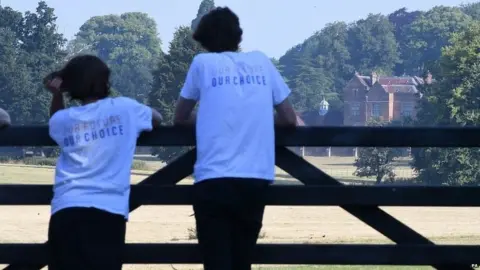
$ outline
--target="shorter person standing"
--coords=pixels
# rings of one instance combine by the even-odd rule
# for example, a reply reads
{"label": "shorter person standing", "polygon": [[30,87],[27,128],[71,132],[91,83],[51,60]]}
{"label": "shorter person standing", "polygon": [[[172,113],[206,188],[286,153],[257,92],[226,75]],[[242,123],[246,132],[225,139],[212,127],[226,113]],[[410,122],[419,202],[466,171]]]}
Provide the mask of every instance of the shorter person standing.
{"label": "shorter person standing", "polygon": [[[48,235],[48,242],[50,253],[49,270],[118,270],[122,269],[123,251],[125,243],[126,223],[129,212],[130,178],[131,170],[137,139],[141,132],[151,130],[155,126],[159,126],[162,119],[158,112],[132,99],[123,97],[110,98],[110,71],[106,64],[95,56],[86,55],[76,57],[69,61],[61,71],[50,74],[44,81],[46,88],[53,94],[50,111],[49,132],[53,140],[59,145],[61,152],[56,165],[54,188],[54,194],[51,205],[51,216]],[[80,106],[65,108],[63,96],[64,92],[70,99],[80,102]]]}
{"label": "shorter person standing", "polygon": [[[294,127],[296,123],[296,115],[288,99],[290,90],[269,58],[261,52],[238,52],[242,34],[238,17],[228,8],[216,8],[202,18],[193,36],[208,52],[197,55],[194,59],[189,70],[176,107],[174,122],[178,125],[191,125],[196,123],[197,159],[194,170],[194,209],[198,239],[205,270],[251,270],[253,252],[262,224],[265,206],[265,195],[269,185],[274,181],[275,171],[275,157],[274,124]],[[198,116],[191,114],[198,101]],[[277,113],[274,118],[274,107]]]}

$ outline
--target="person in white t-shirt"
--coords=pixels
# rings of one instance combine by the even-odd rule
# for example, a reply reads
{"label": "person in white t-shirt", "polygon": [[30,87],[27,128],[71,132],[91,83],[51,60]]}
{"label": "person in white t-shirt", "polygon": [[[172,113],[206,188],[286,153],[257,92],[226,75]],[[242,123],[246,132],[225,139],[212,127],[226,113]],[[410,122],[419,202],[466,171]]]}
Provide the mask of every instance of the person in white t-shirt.
{"label": "person in white t-shirt", "polygon": [[[193,36],[208,52],[196,55],[190,67],[176,107],[174,122],[178,125],[196,124],[197,158],[194,170],[194,201],[193,205],[196,221],[197,234],[205,270],[251,270],[252,254],[261,228],[265,206],[265,193],[275,177],[275,157],[274,124],[294,127],[296,123],[296,115],[288,99],[290,90],[269,58],[260,51],[244,52],[238,51],[242,36],[238,17],[229,8],[216,8],[202,18]],[[198,102],[199,106],[196,114],[191,113]]]}
{"label": "person in white t-shirt", "polygon": [[[45,86],[53,95],[50,109],[49,132],[51,137],[60,147],[61,153],[57,161],[48,237],[50,255],[49,270],[121,270],[126,226],[129,212],[130,175],[137,139],[141,132],[150,130],[161,123],[161,115],[155,110],[132,99],[124,97],[110,98],[110,71],[106,64],[95,56],[83,55],[71,59],[63,69],[46,77],[44,81]],[[80,102],[80,106],[65,108],[64,101],[64,93],[72,100]]]}

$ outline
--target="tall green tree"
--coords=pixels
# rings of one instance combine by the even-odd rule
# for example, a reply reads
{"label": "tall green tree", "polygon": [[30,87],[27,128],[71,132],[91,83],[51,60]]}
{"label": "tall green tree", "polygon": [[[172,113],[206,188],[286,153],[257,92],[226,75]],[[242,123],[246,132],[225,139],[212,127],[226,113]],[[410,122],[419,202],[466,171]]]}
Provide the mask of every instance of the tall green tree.
{"label": "tall green tree", "polygon": [[7,7],[0,7],[0,57],[1,73],[0,77],[2,90],[0,96],[3,107],[9,111],[12,116],[12,120],[18,124],[46,123],[48,119],[49,96],[43,88],[41,83],[43,76],[59,65],[63,60],[64,55],[63,47],[65,40],[62,35],[57,32],[56,19],[53,9],[48,6],[45,1],[40,1],[35,12],[27,12],[23,15],[19,12]]}
{"label": "tall green tree", "polygon": [[291,102],[296,110],[301,111],[318,110],[318,107],[323,98],[330,100],[338,100],[338,94],[332,91],[334,85],[329,73],[314,62],[312,63],[305,59],[301,59],[296,66],[298,70],[298,74],[295,77],[288,81],[289,86],[293,89],[291,96]]}
{"label": "tall green tree", "polygon": [[475,20],[480,20],[480,2],[473,2],[475,3],[470,3],[462,5],[460,7],[463,12],[471,17]]}
{"label": "tall green tree", "polygon": [[421,15],[413,22],[409,24],[403,35],[404,39],[409,41],[405,45],[402,56],[404,60],[405,73],[413,75],[419,75],[430,69],[434,62],[440,58],[442,48],[449,45],[449,41],[453,33],[460,32],[466,29],[471,21],[471,17],[462,12],[460,8],[456,7],[437,6]]}
{"label": "tall green tree", "polygon": [[348,35],[347,24],[339,22],[327,25],[322,31],[316,33],[304,42],[292,48],[283,56],[279,60],[279,64],[281,71],[292,91],[292,99],[296,110],[303,111],[317,110],[320,101],[324,98],[328,99],[333,110],[341,108],[341,94],[346,82],[353,73],[354,69],[349,63],[350,59],[350,54],[346,45]]}
{"label": "tall green tree", "polygon": [[50,101],[50,96],[43,87],[42,80],[44,76],[63,64],[66,54],[64,47],[66,40],[63,35],[57,32],[56,16],[53,8],[49,7],[45,1],[39,1],[35,14],[31,12],[26,12],[24,18],[22,45],[26,57],[25,61],[30,70],[33,81],[31,82],[35,85],[36,93],[31,114],[32,118],[27,122],[32,123],[46,123],[49,117],[48,112]]}
{"label": "tall green tree", "polygon": [[403,75],[407,72],[405,64],[405,61],[408,56],[408,49],[407,45],[411,42],[408,38],[408,32],[410,28],[412,23],[416,21],[423,13],[422,11],[409,11],[405,8],[402,8],[388,15],[388,19],[394,27],[394,31],[395,37],[399,47],[400,60],[395,67],[394,74],[399,76]]}
{"label": "tall green tree", "polygon": [[[478,126],[480,122],[480,107],[477,100],[480,95],[480,65],[478,61],[480,54],[480,22],[476,21],[470,24],[466,30],[452,35],[449,46],[445,47],[442,52],[442,56],[438,62],[439,68],[439,79],[437,83],[429,87],[425,93],[426,100],[420,104],[420,109],[417,115],[417,124],[422,124],[458,126]],[[415,150],[414,155],[413,166],[419,175],[419,179],[425,183],[441,185],[480,185],[480,148],[458,148],[452,149],[428,148]]]}
{"label": "tall green tree", "polygon": [[[340,99],[347,81],[351,79],[352,74],[354,73],[355,69],[351,62],[351,54],[347,45],[349,35],[348,34],[348,25],[343,22],[335,22],[337,23],[328,24],[322,29],[319,35],[316,36],[317,44],[315,53],[318,55],[319,66],[330,73],[333,83],[333,92],[337,93]],[[331,102],[333,108],[335,108],[335,104]]]}
{"label": "tall green tree", "polygon": [[[358,149],[358,155],[354,163],[354,165],[356,168],[354,175],[360,177],[374,177],[376,184],[380,184],[383,180],[394,181],[395,177],[393,162],[395,158],[399,156],[401,152],[400,153],[399,149],[386,147],[364,147]],[[383,126],[387,124],[382,122],[377,119],[371,119],[367,124],[370,126]]]}
{"label": "tall green tree", "polygon": [[36,99],[36,91],[31,79],[29,70],[26,64],[21,61],[24,57],[24,52],[18,48],[18,40],[15,33],[8,28],[4,27],[0,27],[0,107],[4,109],[10,113],[12,123],[17,124],[24,123],[28,123],[32,117],[32,109]]}
{"label": "tall green tree", "polygon": [[[168,124],[172,124],[174,106],[185,80],[187,72],[194,57],[202,50],[198,43],[193,40],[192,35],[192,31],[190,27],[182,26],[177,29],[170,44],[168,53],[161,59],[153,73],[154,80],[153,85],[148,97],[149,104],[161,112],[165,120]],[[185,151],[185,148],[179,147],[161,147],[154,149],[153,154],[158,156],[161,160],[168,162],[170,161]]]}
{"label": "tall green tree", "polygon": [[385,15],[378,14],[370,14],[367,18],[358,21],[350,27],[349,32],[348,44],[351,57],[351,63],[359,73],[368,73],[380,70],[387,74],[391,74],[395,66],[400,61],[400,57],[398,49],[398,45],[395,38],[394,27]]}
{"label": "tall green tree", "polygon": [[146,100],[153,80],[151,71],[162,56],[161,46],[161,42],[158,36],[156,22],[145,13],[135,12],[130,12],[119,15],[109,15],[92,17],[82,25],[74,40],[67,46],[71,50],[68,55],[72,56],[78,53],[94,53],[106,62],[112,70],[112,87],[117,91],[123,95],[131,97],[143,102]]}
{"label": "tall green tree", "polygon": [[202,0],[199,7],[196,18],[192,20],[191,25],[191,29],[194,31],[198,25],[202,17],[208,13],[215,8],[215,4],[214,0]]}

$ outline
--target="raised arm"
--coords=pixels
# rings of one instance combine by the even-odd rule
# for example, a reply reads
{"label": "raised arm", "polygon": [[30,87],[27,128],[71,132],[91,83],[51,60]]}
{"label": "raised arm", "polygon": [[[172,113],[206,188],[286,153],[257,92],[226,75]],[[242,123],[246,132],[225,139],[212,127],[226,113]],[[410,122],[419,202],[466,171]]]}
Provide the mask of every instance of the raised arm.
{"label": "raised arm", "polygon": [[44,86],[48,91],[52,93],[52,98],[50,108],[50,117],[52,117],[57,111],[62,110],[65,108],[65,104],[63,94],[61,90],[62,79],[59,77],[59,73],[57,72],[52,72],[44,78],[43,82]]}
{"label": "raised arm", "polygon": [[272,93],[274,106],[276,112],[275,119],[275,124],[279,126],[297,126],[297,117],[295,112],[291,104],[288,99],[291,91],[281,75],[270,59],[267,58],[271,80]]}
{"label": "raised arm", "polygon": [[193,111],[200,97],[200,89],[198,85],[198,81],[200,69],[198,66],[198,58],[194,58],[192,63],[187,74],[186,79],[175,108],[174,121],[174,125],[195,125],[196,119],[196,115]]}

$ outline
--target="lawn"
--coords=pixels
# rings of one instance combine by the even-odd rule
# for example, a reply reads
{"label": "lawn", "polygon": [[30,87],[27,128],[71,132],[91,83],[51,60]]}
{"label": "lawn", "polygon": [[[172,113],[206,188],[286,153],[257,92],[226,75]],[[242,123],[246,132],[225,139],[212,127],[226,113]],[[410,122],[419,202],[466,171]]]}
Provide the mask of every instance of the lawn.
{"label": "lawn", "polygon": [[[54,174],[54,168],[46,166],[36,166],[17,164],[0,164],[0,183],[19,184],[47,184],[52,183]],[[370,181],[375,180],[372,178],[360,178],[353,175],[355,168],[353,165],[354,157],[305,157],[308,161],[328,174],[344,182],[351,183]],[[146,170],[140,170],[132,171],[132,183],[137,183],[155,171],[163,167],[163,163],[150,156],[138,156],[137,159],[147,163]],[[395,171],[398,177],[402,179],[408,179],[413,177],[412,169],[408,165],[408,161],[404,161],[396,162]],[[282,170],[277,168],[276,173],[276,177],[280,184],[294,184],[299,182]],[[192,179],[186,179],[180,184],[190,184]]]}
{"label": "lawn", "polygon": [[[338,207],[307,207],[269,206],[266,210],[261,243],[391,243],[390,241],[371,228],[365,225]],[[474,217],[480,216],[480,208],[412,208],[390,207],[383,209],[436,243],[480,244],[480,220]],[[161,242],[165,243],[196,242],[189,238],[189,231],[194,225],[191,206],[143,206],[131,214],[127,230],[127,243],[144,243]],[[0,210],[0,242],[42,242],[46,241],[49,212],[49,206],[2,206]],[[52,184],[54,172],[53,168],[1,164],[0,169],[0,184]],[[353,172],[353,158],[306,158],[311,162],[335,177],[341,177]],[[328,266],[261,266],[255,269],[330,269],[373,270],[377,269],[396,270],[415,270],[432,269],[428,267],[376,267],[370,266],[360,267]],[[144,265],[136,266],[126,265],[124,269],[148,270],[169,269],[201,269],[201,266],[181,265]],[[163,166],[160,162],[148,159],[149,171],[132,171],[132,183],[139,182],[155,170]],[[280,183],[292,183],[292,179],[279,169],[277,173]],[[409,170],[407,162],[398,165],[397,170]],[[190,184],[192,179],[186,179],[181,183]]]}

